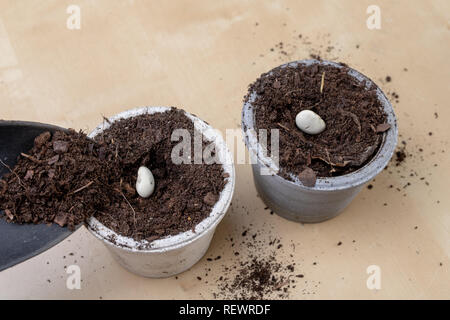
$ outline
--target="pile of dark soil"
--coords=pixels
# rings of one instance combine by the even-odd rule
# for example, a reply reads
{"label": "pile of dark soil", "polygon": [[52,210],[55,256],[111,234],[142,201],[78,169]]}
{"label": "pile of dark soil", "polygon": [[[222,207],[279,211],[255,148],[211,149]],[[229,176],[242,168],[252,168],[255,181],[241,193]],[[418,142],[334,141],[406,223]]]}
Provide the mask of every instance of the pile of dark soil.
{"label": "pile of dark soil", "polygon": [[[246,102],[254,91],[257,95],[253,104],[255,112],[256,124],[256,130],[268,129],[268,147],[270,152],[270,129],[280,129],[280,174],[284,177],[292,180],[290,174],[298,176],[307,169],[312,169],[317,176],[326,177],[346,174],[361,167],[370,160],[380,145],[382,133],[389,129],[383,109],[377,98],[375,86],[366,90],[366,83],[360,83],[348,74],[349,68],[343,64],[340,68],[332,66],[321,66],[316,64],[309,66],[299,65],[295,67],[279,67],[263,75],[249,86],[249,93],[245,98]],[[298,112],[308,109],[312,110],[324,119],[327,127],[323,132],[317,135],[309,135],[300,131],[296,126],[295,119]]]}
{"label": "pile of dark soil", "polygon": [[[256,227],[251,224],[242,231],[225,239],[229,241],[233,254],[225,259],[221,259],[223,261],[221,265],[222,271],[218,278],[213,279],[216,286],[213,292],[213,297],[219,299],[235,300],[262,299],[289,299],[293,291],[299,291],[305,295],[314,294],[319,284],[313,280],[305,280],[304,272],[299,272],[301,261],[294,254],[296,245],[291,239],[288,245],[283,245],[281,239],[272,235],[273,226],[263,225]],[[202,277],[208,284],[208,274],[212,271],[209,265]],[[215,264],[223,256],[211,257],[206,261]]]}
{"label": "pile of dark soil", "polygon": [[[283,271],[288,269],[283,267],[281,263],[279,263],[273,255],[266,257],[254,257],[248,261],[240,262],[236,275],[231,281],[219,281],[219,288],[224,296],[231,299],[250,300],[263,299],[271,296],[275,293],[281,294],[288,291],[287,290],[290,281],[289,277],[283,274]],[[215,296],[219,298],[223,298],[220,294]]]}
{"label": "pile of dark soil", "polygon": [[[34,147],[28,153],[20,156],[16,165],[0,182],[0,208],[5,211],[7,220],[16,223],[57,223],[62,226],[68,225],[72,229],[87,218],[93,216],[118,233],[139,240],[146,239],[150,241],[192,229],[210,214],[212,207],[218,199],[227,178],[220,164],[184,164],[176,165],[172,163],[171,157],[172,147],[178,143],[170,141],[173,129],[187,129],[194,137],[194,126],[181,110],[173,109],[167,112],[150,115],[143,115],[113,123],[111,127],[93,141],[84,134],[72,130],[68,132],[45,133],[36,138]],[[137,171],[140,165],[147,166],[153,173],[156,181],[155,192],[146,200],[138,196],[135,190]],[[193,138],[191,142],[192,157],[193,158]],[[209,143],[204,140],[203,147]]]}

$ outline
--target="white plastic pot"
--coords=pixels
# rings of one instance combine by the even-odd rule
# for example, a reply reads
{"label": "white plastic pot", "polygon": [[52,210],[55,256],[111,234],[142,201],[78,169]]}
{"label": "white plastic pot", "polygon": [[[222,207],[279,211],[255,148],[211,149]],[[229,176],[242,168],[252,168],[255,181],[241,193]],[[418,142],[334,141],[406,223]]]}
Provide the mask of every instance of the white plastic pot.
{"label": "white plastic pot", "polygon": [[[392,127],[383,134],[382,142],[376,153],[370,161],[362,167],[355,171],[341,176],[318,178],[314,187],[304,186],[297,177],[291,174],[292,181],[284,178],[278,174],[280,168],[264,153],[264,149],[258,142],[255,124],[255,113],[252,103],[256,97],[256,92],[252,93],[248,102],[244,104],[242,114],[242,127],[245,143],[253,159],[257,159],[252,166],[255,185],[258,192],[265,203],[277,214],[287,219],[299,222],[320,222],[335,217],[346,207],[359,192],[365,183],[371,180],[384,169],[393,155],[397,142],[398,131],[396,118],[392,106],[382,91],[370,79],[353,69],[349,69],[348,74],[360,82],[366,81],[366,87],[371,85],[375,86],[378,98],[387,116],[387,121]],[[331,65],[342,69],[342,65],[329,61],[320,61],[311,59],[297,61],[286,64],[280,67],[298,66],[298,64],[309,65],[314,64]]]}
{"label": "white plastic pot", "polygon": [[[88,222],[88,230],[106,246],[118,263],[128,270],[141,276],[158,278],[171,276],[186,271],[202,258],[207,251],[217,226],[224,216],[231,202],[235,184],[235,171],[232,157],[221,135],[207,124],[195,116],[185,112],[186,116],[192,120],[196,129],[203,134],[204,138],[215,142],[218,155],[223,167],[224,172],[229,174],[226,184],[209,216],[195,227],[195,233],[191,230],[175,235],[149,242],[145,240],[139,241],[118,234],[105,226],[92,216]],[[122,112],[108,119],[112,123],[118,120],[132,117],[147,113],[151,114],[165,112],[171,109],[167,107],[145,107]],[[109,127],[110,123],[104,122],[90,133],[88,137],[93,138]]]}

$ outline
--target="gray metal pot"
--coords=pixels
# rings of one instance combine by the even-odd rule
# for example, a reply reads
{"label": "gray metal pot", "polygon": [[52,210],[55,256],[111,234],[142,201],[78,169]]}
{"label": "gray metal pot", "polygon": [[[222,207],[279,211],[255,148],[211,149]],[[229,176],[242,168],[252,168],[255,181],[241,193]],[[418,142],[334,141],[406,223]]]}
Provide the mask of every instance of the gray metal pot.
{"label": "gray metal pot", "polygon": [[[244,104],[242,114],[242,127],[245,143],[253,160],[252,165],[254,180],[257,191],[265,203],[275,212],[279,215],[290,220],[309,223],[323,221],[335,217],[349,204],[362,188],[365,183],[371,180],[384,169],[393,155],[397,142],[398,129],[395,115],[392,107],[382,90],[368,78],[355,70],[350,69],[349,74],[359,81],[366,81],[368,87],[371,84],[375,85],[378,97],[387,115],[387,121],[392,127],[383,136],[380,148],[370,161],[363,167],[351,173],[336,177],[318,178],[315,187],[306,187],[292,174],[293,181],[287,180],[277,174],[279,169],[272,159],[266,156],[257,139],[255,128],[255,116],[252,103],[256,97],[256,93],[252,93],[248,102]],[[312,60],[301,60],[282,65],[282,67],[295,66],[299,64],[309,65],[314,64],[331,65],[339,68],[343,67],[335,62]],[[272,174],[265,174],[268,170]]]}

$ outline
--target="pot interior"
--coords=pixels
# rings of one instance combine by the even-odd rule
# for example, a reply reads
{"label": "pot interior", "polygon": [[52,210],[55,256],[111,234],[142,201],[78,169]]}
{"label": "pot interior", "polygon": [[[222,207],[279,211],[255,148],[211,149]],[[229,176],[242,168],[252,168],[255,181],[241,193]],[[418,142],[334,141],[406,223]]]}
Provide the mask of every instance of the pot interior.
{"label": "pot interior", "polygon": [[[303,189],[330,191],[345,189],[363,184],[372,179],[387,165],[393,154],[397,143],[398,129],[395,114],[391,104],[380,88],[370,79],[356,70],[350,68],[348,74],[354,77],[357,81],[361,82],[366,81],[366,89],[373,85],[376,89],[377,96],[387,117],[387,121],[391,126],[390,130],[383,134],[382,141],[377,151],[365,165],[358,169],[350,173],[344,175],[333,177],[318,177],[314,187],[307,187],[302,184],[296,175],[290,174],[292,181],[285,179],[278,174],[280,169],[271,158],[264,154],[264,148],[259,144],[255,127],[255,113],[253,109],[252,102],[256,99],[257,95],[255,92],[251,93],[249,100],[244,104],[242,114],[242,127],[245,143],[254,161],[267,170],[275,177]],[[283,65],[280,67],[294,67],[300,64],[305,65],[319,64],[324,65],[331,65],[341,69],[344,66],[331,61],[310,59],[291,62]]]}

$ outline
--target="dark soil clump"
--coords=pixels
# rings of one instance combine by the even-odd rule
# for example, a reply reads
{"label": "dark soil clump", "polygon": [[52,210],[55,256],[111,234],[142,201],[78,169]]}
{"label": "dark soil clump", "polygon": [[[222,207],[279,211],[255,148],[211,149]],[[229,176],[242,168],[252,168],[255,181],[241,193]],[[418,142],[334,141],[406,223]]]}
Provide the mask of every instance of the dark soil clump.
{"label": "dark soil clump", "polygon": [[[252,104],[255,110],[256,130],[268,129],[268,147],[270,152],[270,129],[279,129],[280,135],[280,175],[293,181],[292,175],[298,177],[305,169],[310,168],[320,177],[326,177],[347,174],[365,165],[376,152],[382,139],[382,134],[390,128],[386,123],[386,115],[377,97],[375,85],[366,90],[366,83],[360,83],[348,74],[349,68],[343,65],[340,67],[315,65],[307,66],[299,64],[298,66],[278,67],[269,72],[264,74],[249,87],[249,94],[245,97],[246,102],[254,91],[256,98]],[[308,109],[314,111],[325,121],[327,127],[323,132],[317,135],[309,135],[299,130],[295,123],[295,118],[298,112]]]}

